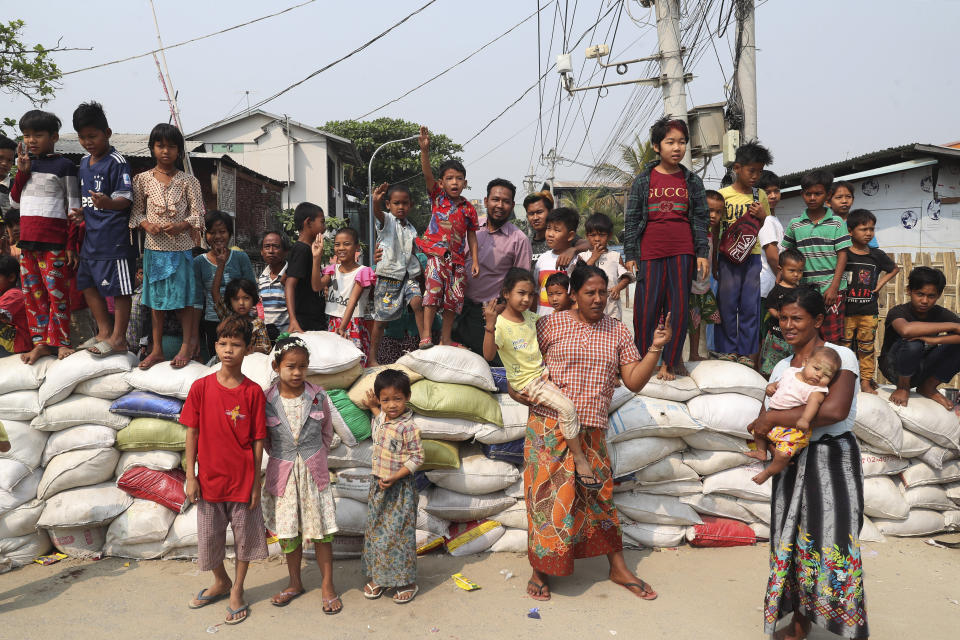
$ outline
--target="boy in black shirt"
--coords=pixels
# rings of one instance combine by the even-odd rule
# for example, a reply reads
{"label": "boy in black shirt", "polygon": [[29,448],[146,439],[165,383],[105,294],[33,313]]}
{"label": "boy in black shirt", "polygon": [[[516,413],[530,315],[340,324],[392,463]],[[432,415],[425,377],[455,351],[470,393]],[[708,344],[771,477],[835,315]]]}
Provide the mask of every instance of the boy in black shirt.
{"label": "boy in black shirt", "polygon": [[842,250],[847,253],[846,271],[849,275],[846,299],[846,311],[843,337],[840,344],[851,349],[855,348],[859,363],[862,392],[877,394],[874,374],[876,366],[875,355],[875,342],[878,323],[878,292],[899,272],[899,268],[887,254],[878,248],[868,246],[874,237],[876,221],[874,214],[866,209],[857,209],[848,213],[846,222],[851,238],[852,246]]}
{"label": "boy in black shirt", "polygon": [[952,379],[960,370],[960,316],[936,304],[946,285],[945,275],[938,270],[924,266],[913,268],[908,277],[909,302],[892,308],[886,317],[885,332],[880,359],[880,368],[886,378],[896,383],[897,389],[890,397],[892,404],[907,406],[910,387],[917,387],[917,393],[939,403],[949,410],[954,409],[947,399],[937,391],[937,386]]}
{"label": "boy in black shirt", "polygon": [[321,260],[320,256],[314,257],[312,246],[325,233],[325,222],[322,207],[308,202],[298,204],[294,213],[294,222],[299,235],[298,240],[288,253],[285,289],[285,298],[290,321],[289,326],[289,333],[302,333],[308,331],[322,331],[327,329],[327,320],[325,310],[325,301],[322,294],[312,287],[312,275],[315,260]]}
{"label": "boy in black shirt", "polygon": [[793,353],[792,348],[784,339],[779,323],[779,308],[781,301],[786,294],[799,286],[804,271],[805,257],[795,249],[785,249],[779,256],[779,272],[776,283],[763,300],[763,336],[759,359],[759,372],[768,378],[776,364]]}

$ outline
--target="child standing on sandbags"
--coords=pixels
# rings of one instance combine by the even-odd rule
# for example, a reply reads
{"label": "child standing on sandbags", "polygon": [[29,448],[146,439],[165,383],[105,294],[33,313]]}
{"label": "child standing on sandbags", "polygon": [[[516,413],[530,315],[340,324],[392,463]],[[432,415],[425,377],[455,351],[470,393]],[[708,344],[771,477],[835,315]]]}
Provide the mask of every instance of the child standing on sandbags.
{"label": "child standing on sandbags", "polygon": [[419,431],[407,406],[411,393],[410,379],[401,371],[387,369],[377,374],[373,390],[367,393],[366,404],[375,415],[372,425],[372,475],[378,480],[370,486],[362,561],[362,570],[369,579],[363,588],[365,598],[373,600],[382,596],[385,589],[395,588],[394,603],[403,604],[411,602],[420,590],[416,582],[416,527],[418,498],[412,475],[424,461],[424,452]]}
{"label": "child standing on sandbags", "polygon": [[[252,328],[246,319],[234,316],[221,322],[217,328],[216,353],[221,363],[220,370],[193,383],[180,415],[180,421],[187,429],[185,460],[187,498],[197,505],[199,570],[213,572],[215,580],[210,588],[201,590],[189,604],[190,609],[200,608],[230,596],[225,623],[231,625],[243,622],[250,613],[244,598],[244,582],[250,561],[268,557],[261,504],[260,472],[264,441],[267,436],[265,422],[265,397],[260,387],[241,373],[243,357],[251,341]],[[236,575],[232,584],[223,563],[226,549],[226,530],[229,523],[234,534],[236,558]]]}
{"label": "child standing on sandbags", "polygon": [[344,606],[333,584],[333,534],[337,531],[335,502],[329,479],[327,455],[333,440],[333,417],[335,412],[327,395],[321,387],[305,382],[309,363],[309,352],[305,342],[296,336],[280,338],[275,347],[272,366],[279,378],[267,392],[266,416],[267,430],[266,446],[269,456],[263,493],[263,510],[267,528],[279,538],[280,547],[286,556],[290,579],[288,587],[271,599],[273,606],[284,607],[305,592],[300,574],[304,541],[310,540],[314,546],[317,562],[322,574],[321,596],[323,612],[328,615],[338,614]]}

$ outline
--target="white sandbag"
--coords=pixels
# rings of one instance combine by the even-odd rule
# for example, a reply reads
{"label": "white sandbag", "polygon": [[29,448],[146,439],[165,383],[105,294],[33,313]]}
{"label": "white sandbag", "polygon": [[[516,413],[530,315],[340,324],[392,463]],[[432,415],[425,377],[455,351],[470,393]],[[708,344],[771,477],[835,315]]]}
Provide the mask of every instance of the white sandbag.
{"label": "white sandbag", "polygon": [[960,506],[960,482],[953,482],[951,483],[947,483],[943,485],[946,492],[947,497],[951,499],[955,503]]}
{"label": "white sandbag", "polygon": [[397,360],[397,364],[403,365],[432,381],[470,385],[491,392],[497,391],[488,363],[483,357],[467,349],[452,346],[438,345],[432,348],[410,351]]}
{"label": "white sandbag", "polygon": [[31,473],[32,469],[22,462],[8,458],[0,458],[0,490],[9,490]]}
{"label": "white sandbag", "polygon": [[643,388],[641,392],[644,396],[678,402],[686,402],[702,393],[692,378],[688,376],[680,376],[671,381],[661,380],[655,377],[651,378]]}
{"label": "white sandbag", "polygon": [[[488,520],[475,525],[452,525],[451,530],[451,537],[446,538],[446,546],[448,554],[456,558],[488,551],[493,544],[501,538],[505,530],[498,522]],[[469,527],[462,531],[458,531],[465,526]]]}
{"label": "white sandbag", "polygon": [[[164,552],[164,557],[196,557],[196,548],[198,541],[197,507],[191,504],[186,511],[176,516],[165,540],[165,547],[168,551]],[[226,547],[233,547],[235,542],[232,530],[228,525],[226,536]],[[177,548],[181,551],[174,552]]]}
{"label": "white sandbag", "polygon": [[[163,451],[131,452],[122,452],[113,475],[118,478],[127,470],[134,467],[144,467],[149,469],[165,471],[179,468],[181,464],[181,452]],[[264,453],[265,459],[268,454]]]}
{"label": "white sandbag", "polygon": [[45,469],[43,477],[38,487],[37,497],[46,500],[63,491],[79,487],[94,485],[112,478],[121,453],[110,446],[109,448],[71,451],[61,454],[53,458]]}
{"label": "white sandbag", "polygon": [[0,516],[36,498],[38,486],[43,474],[43,469],[39,467],[31,472],[25,465],[11,460],[0,460],[0,477],[6,477],[5,484],[0,484]]}
{"label": "white sandbag", "polygon": [[528,549],[528,532],[524,529],[504,528],[503,534],[488,550],[493,553],[505,552],[506,553],[526,553]]}
{"label": "white sandbag", "polygon": [[526,425],[520,426],[501,427],[491,424],[481,424],[475,435],[476,441],[481,443],[490,445],[495,444],[502,444],[523,438],[526,436]]}
{"label": "white sandbag", "polygon": [[39,398],[37,390],[22,390],[5,394],[0,397],[0,420],[7,421],[29,421],[36,417],[40,411]]}
{"label": "white sandbag", "polygon": [[622,384],[614,389],[608,409],[608,413],[613,413],[633,398],[636,394],[628,389],[626,386]]}
{"label": "white sandbag", "polygon": [[410,380],[411,384],[423,379],[424,377],[406,367],[394,363],[392,364],[366,368],[361,370],[361,374],[348,389],[348,395],[351,401],[359,406],[363,405],[368,391],[373,391],[377,375],[386,369],[399,370],[406,374]]}
{"label": "white sandbag", "polygon": [[[17,568],[28,565],[37,557],[48,553],[51,549],[51,543],[48,533],[43,530],[29,532],[21,536],[6,538],[0,537],[0,559],[7,559],[7,569]],[[0,569],[0,574],[5,570]]]}
{"label": "white sandbag", "polygon": [[678,497],[701,494],[702,492],[702,484],[699,478],[695,480],[685,480],[647,485],[638,485],[635,489],[636,492],[649,494]]}
{"label": "white sandbag", "polygon": [[947,495],[946,489],[941,485],[925,485],[907,488],[903,492],[904,499],[911,509],[917,508],[930,509],[938,511],[946,511],[956,508],[953,502]]}
{"label": "white sandbag", "polygon": [[428,532],[438,536],[446,537],[449,533],[450,521],[435,516],[429,513],[421,507],[426,504],[425,497],[421,495],[418,502],[419,506],[417,514],[417,518],[416,529]]}
{"label": "white sandbag", "polygon": [[348,498],[335,498],[337,527],[340,533],[354,534],[363,535],[365,531],[367,507],[366,503]]}
{"label": "white sandbag", "polygon": [[892,454],[881,454],[861,451],[861,460],[863,475],[867,477],[882,475],[894,475],[900,473],[910,465],[907,460]]}
{"label": "white sandbag", "polygon": [[39,390],[39,397],[41,408],[57,403],[70,395],[78,384],[86,380],[100,377],[119,372],[129,372],[138,362],[137,357],[131,352],[118,353],[103,357],[94,356],[90,351],[82,350],[74,353],[69,356],[50,365]]}
{"label": "white sandbag", "polygon": [[58,403],[45,407],[40,414],[31,421],[31,426],[35,429],[46,431],[58,431],[71,427],[84,424],[97,424],[110,427],[118,431],[130,424],[131,417],[110,413],[111,401],[100,398],[78,395],[73,395]]}
{"label": "white sandbag", "polygon": [[18,461],[32,470],[40,465],[49,434],[32,429],[28,423],[12,420],[3,420],[2,424],[8,436],[10,448],[7,452],[0,452],[0,459],[8,459]]}
{"label": "white sandbag", "polygon": [[770,501],[760,501],[742,500],[742,499],[737,502],[752,515],[754,519],[769,525],[771,518],[771,506]]}
{"label": "white sandbag", "polygon": [[359,443],[354,447],[348,447],[342,444],[331,449],[328,455],[328,467],[331,469],[336,469],[360,467],[372,467],[372,441],[368,439]]}
{"label": "white sandbag", "polygon": [[683,439],[690,448],[705,451],[714,451],[744,453],[750,450],[746,440],[739,437],[735,437],[707,430],[703,430],[695,433],[685,435]]}
{"label": "white sandbag", "polygon": [[[241,373],[246,377],[257,384],[265,391],[269,389],[275,377],[275,373],[272,368],[272,356],[258,352],[256,352],[245,355],[241,365]],[[223,364],[218,363],[209,368],[209,374],[217,373],[221,368]]]}
{"label": "white sandbag", "polygon": [[614,443],[645,436],[677,437],[703,429],[690,415],[685,405],[676,402],[663,400],[637,395],[608,417],[607,442]]}
{"label": "white sandbag", "polygon": [[903,430],[903,443],[900,452],[900,456],[904,458],[910,459],[919,457],[933,445],[932,442],[908,430]]}
{"label": "white sandbag", "polygon": [[759,523],[751,523],[748,525],[754,533],[758,539],[769,540],[770,538],[770,530],[769,526],[763,523],[757,522]]}
{"label": "white sandbag", "polygon": [[432,543],[430,550],[437,548],[445,542],[444,537],[432,532],[416,529],[415,532],[416,547],[418,551],[423,547],[429,543]]}
{"label": "white sandbag", "polygon": [[79,383],[75,388],[73,393],[95,397],[112,401],[119,398],[133,390],[133,387],[126,382],[125,377],[125,372],[119,372],[100,377],[92,378]]}
{"label": "white sandbag", "polygon": [[504,490],[505,495],[518,499],[524,499],[524,488],[522,476],[520,479],[509,487]]}
{"label": "white sandbag", "polygon": [[137,543],[128,543],[123,540],[118,538],[110,539],[109,529],[108,529],[106,541],[102,548],[102,555],[106,557],[127,558],[141,560],[149,560],[160,559],[167,550],[167,546],[163,540],[157,542]]}
{"label": "white sandbag", "polygon": [[71,527],[106,524],[118,516],[132,504],[133,498],[110,482],[63,491],[47,500],[38,523],[39,527]]}
{"label": "white sandbag", "polygon": [[41,463],[45,468],[55,456],[69,451],[106,448],[113,447],[116,441],[116,431],[109,427],[98,425],[80,425],[57,432],[50,433],[31,430],[49,436],[44,447]]}
{"label": "white sandbag", "polygon": [[935,469],[941,469],[945,463],[958,458],[958,452],[935,445],[933,445],[920,455],[919,459],[930,466]]}
{"label": "white sandbag", "polygon": [[689,505],[699,514],[738,520],[747,523],[755,522],[756,518],[735,499],[718,494],[712,495],[692,495],[679,498],[681,502]]}
{"label": "white sandbag", "polygon": [[863,520],[863,524],[859,536],[859,542],[885,542],[886,538],[882,534],[874,522],[864,515]]}
{"label": "white sandbag", "polygon": [[100,557],[105,542],[106,526],[85,525],[76,527],[52,527],[48,528],[51,542],[58,551],[76,559],[96,559]]}
{"label": "white sandbag", "polygon": [[422,439],[432,439],[448,441],[464,441],[472,439],[481,428],[499,429],[500,427],[458,418],[437,418],[414,413],[413,418],[416,425],[419,430]]}
{"label": "white sandbag", "polygon": [[681,453],[683,463],[701,476],[707,476],[727,469],[752,463],[755,459],[735,451],[717,451],[690,449]]}
{"label": "white sandbag", "polygon": [[858,394],[856,419],[853,430],[857,438],[883,452],[898,454],[903,446],[903,426],[900,418],[887,400],[877,395],[862,392]]}
{"label": "white sandbag", "polygon": [[876,476],[864,479],[864,513],[872,518],[895,519],[904,519],[908,516],[910,509],[896,483],[887,476]]}
{"label": "white sandbag", "polygon": [[[360,535],[338,534],[334,535],[332,546],[332,554],[334,559],[345,559],[358,558],[362,555],[364,544],[364,536]],[[315,549],[313,545],[309,548],[315,557]]]}
{"label": "white sandbag", "polygon": [[721,394],[704,394],[691,399],[687,404],[691,416],[700,422],[709,430],[747,440],[753,440],[752,435],[747,431],[747,427],[759,414],[761,407],[761,402],[753,397],[735,393],[723,393]]}
{"label": "white sandbag", "polygon": [[329,331],[311,331],[296,335],[306,343],[310,356],[308,370],[308,374],[329,374],[341,372],[351,368],[361,361],[363,354],[351,341]]}
{"label": "white sandbag", "polygon": [[953,531],[960,530],[960,510],[953,509],[948,511],[943,511],[944,523],[944,528]]}
{"label": "white sandbag", "polygon": [[35,532],[37,522],[43,509],[44,501],[35,498],[15,508],[0,516],[0,539],[20,537]]}
{"label": "white sandbag", "polygon": [[456,492],[469,495],[483,495],[506,489],[520,478],[520,474],[516,466],[508,462],[486,458],[476,445],[465,447],[461,454],[460,469],[439,469],[426,472],[427,478],[435,485]]}
{"label": "white sandbag", "polygon": [[762,501],[771,499],[772,479],[768,479],[762,485],[758,485],[751,479],[763,470],[763,465],[757,463],[728,469],[704,478],[703,483],[705,494],[719,493],[733,496],[747,500]]}
{"label": "white sandbag", "polygon": [[109,526],[106,533],[106,540],[107,544],[136,545],[147,543],[162,543],[166,538],[170,528],[177,514],[168,508],[153,501],[144,499],[135,499],[132,505],[115,519]]}
{"label": "white sandbag", "polygon": [[370,487],[375,480],[372,475],[372,469],[369,467],[355,467],[351,468],[340,469],[336,473],[336,481],[332,488],[336,497],[350,498],[365,503],[368,501]]}
{"label": "white sandbag", "polygon": [[654,436],[650,437],[638,438],[617,443],[609,447],[612,465],[612,472],[614,477],[624,476],[635,472],[659,461],[671,454],[683,450],[686,446],[683,440],[679,438],[665,438]]}
{"label": "white sandbag", "polygon": [[637,546],[651,548],[668,548],[678,546],[683,540],[687,527],[650,523],[636,522],[622,525],[622,531],[627,543],[631,542]]}
{"label": "white sandbag", "polygon": [[528,527],[528,519],[526,506],[524,501],[518,501],[518,502],[490,518],[491,519],[501,523],[505,527],[516,529],[521,529],[526,531]]}
{"label": "white sandbag", "polygon": [[35,390],[39,388],[50,365],[58,361],[53,357],[45,357],[30,365],[25,364],[17,354],[0,358],[0,395],[23,390]]}
{"label": "white sandbag", "polygon": [[[910,430],[932,441],[939,446],[954,449],[960,448],[960,422],[954,412],[946,410],[941,404],[912,392],[909,397],[907,406],[890,405],[900,418],[904,429]],[[879,396],[884,399],[889,399],[891,388],[885,387],[878,390]]]}
{"label": "white sandbag", "polygon": [[210,368],[197,362],[192,361],[184,367],[177,369],[173,368],[169,361],[164,361],[153,366],[147,370],[142,370],[137,367],[125,374],[125,381],[135,389],[152,392],[162,395],[186,399],[192,384],[198,379],[210,374]]}
{"label": "white sandbag", "polygon": [[642,485],[650,485],[688,480],[699,480],[699,474],[683,462],[683,454],[676,453],[670,455],[663,459],[636,472],[635,479]]}
{"label": "white sandbag", "polygon": [[907,487],[911,487],[934,484],[943,484],[960,480],[960,460],[954,460],[944,464],[941,469],[935,469],[921,461],[913,461],[910,465],[901,475],[904,483]]}
{"label": "white sandbag", "polygon": [[617,509],[622,512],[634,522],[683,526],[703,523],[701,519],[690,505],[683,503],[676,497],[650,495],[633,492],[615,494],[614,503]]}
{"label": "white sandbag", "polygon": [[481,496],[472,496],[455,492],[439,487],[431,487],[422,494],[427,498],[422,508],[429,513],[440,518],[454,522],[465,522],[489,518],[514,504],[517,499],[508,497],[501,491]]}
{"label": "white sandbag", "polygon": [[718,360],[705,360],[686,364],[692,379],[703,393],[710,394],[720,394],[733,393],[747,395],[759,401],[763,399],[768,382],[763,376],[751,368],[737,363]]}
{"label": "white sandbag", "polygon": [[529,417],[529,407],[518,402],[505,393],[495,393],[494,396],[500,406],[503,425],[505,429],[516,427],[526,428]]}
{"label": "white sandbag", "polygon": [[908,518],[901,520],[874,519],[874,523],[882,534],[898,537],[923,536],[937,533],[945,529],[945,520],[942,513],[925,509],[911,509]]}

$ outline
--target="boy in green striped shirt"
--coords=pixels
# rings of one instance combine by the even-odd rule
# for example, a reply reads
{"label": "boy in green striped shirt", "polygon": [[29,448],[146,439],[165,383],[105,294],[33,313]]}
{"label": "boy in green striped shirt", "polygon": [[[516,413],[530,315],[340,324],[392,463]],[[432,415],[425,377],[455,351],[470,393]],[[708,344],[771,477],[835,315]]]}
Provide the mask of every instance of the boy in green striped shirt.
{"label": "boy in green striped shirt", "polygon": [[816,287],[822,293],[827,309],[827,314],[821,327],[821,335],[824,340],[837,344],[843,338],[844,312],[844,292],[842,288],[845,283],[843,276],[846,267],[847,255],[843,250],[852,245],[845,221],[824,205],[833,183],[833,175],[824,170],[815,170],[805,174],[801,180],[802,196],[807,207],[802,215],[791,220],[781,243],[783,247],[796,249],[805,257],[805,263],[802,283]]}

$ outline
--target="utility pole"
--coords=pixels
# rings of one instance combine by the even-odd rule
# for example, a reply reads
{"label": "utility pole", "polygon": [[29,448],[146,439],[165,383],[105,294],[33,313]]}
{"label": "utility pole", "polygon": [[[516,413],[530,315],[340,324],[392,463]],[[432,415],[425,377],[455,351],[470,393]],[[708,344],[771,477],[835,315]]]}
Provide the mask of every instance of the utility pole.
{"label": "utility pole", "polygon": [[550,165],[550,173],[548,178],[549,190],[552,197],[554,196],[554,191],[555,169],[558,159],[555,147],[551,149],[543,159]]}
{"label": "utility pole", "polygon": [[[688,121],[685,86],[686,80],[684,72],[679,31],[679,0],[655,0],[655,6],[662,81],[661,85],[664,104],[664,113],[674,119]],[[691,151],[688,144],[682,163],[688,167],[692,167]]]}
{"label": "utility pole", "polygon": [[755,24],[755,11],[754,0],[738,0],[735,5],[740,45],[736,81],[741,99],[743,115],[743,140],[748,141],[758,139],[757,104],[756,55]]}
{"label": "utility pole", "polygon": [[[153,0],[149,0],[156,31],[159,51],[160,61],[162,61],[163,72],[160,79],[164,81],[164,88],[168,93],[171,109],[176,126],[180,129],[181,133],[185,133],[183,128],[178,105],[176,97],[177,93],[174,88],[170,74],[168,69],[162,40],[154,5]],[[185,170],[188,174],[192,174],[192,168],[190,162],[189,155],[185,152],[183,160]]]}

